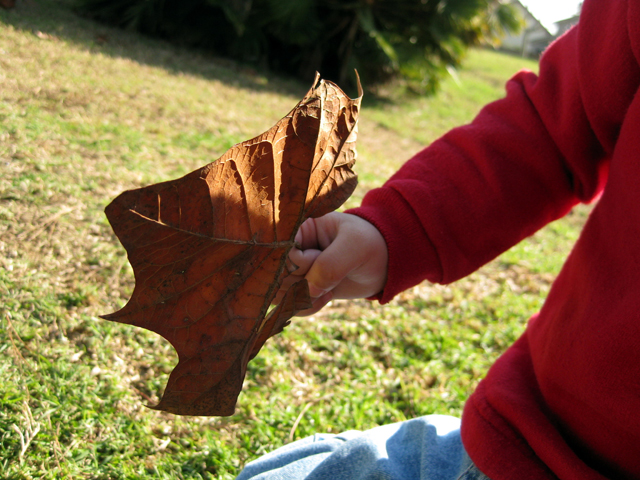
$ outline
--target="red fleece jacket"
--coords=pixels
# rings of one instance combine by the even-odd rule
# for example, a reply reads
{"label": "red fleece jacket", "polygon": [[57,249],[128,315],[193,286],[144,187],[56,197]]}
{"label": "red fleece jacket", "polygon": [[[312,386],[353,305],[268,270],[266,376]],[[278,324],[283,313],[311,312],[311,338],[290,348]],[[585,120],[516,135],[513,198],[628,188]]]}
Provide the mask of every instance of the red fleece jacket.
{"label": "red fleece jacket", "polygon": [[640,479],[640,94],[640,0],[585,0],[579,25],[551,45],[540,60],[540,73],[520,72],[508,82],[506,97],[485,107],[471,124],[453,130],[411,159],[381,188],[368,192],[360,208],[350,211],[372,222],[382,232],[389,249],[388,281],[379,298],[382,303],[424,279],[441,283],[455,282],[548,223],[564,215],[578,202],[589,202],[603,192],[539,314],[532,318],[523,336],[497,361],[465,406],[462,422],[463,443],[474,463],[493,480],[532,479]]}

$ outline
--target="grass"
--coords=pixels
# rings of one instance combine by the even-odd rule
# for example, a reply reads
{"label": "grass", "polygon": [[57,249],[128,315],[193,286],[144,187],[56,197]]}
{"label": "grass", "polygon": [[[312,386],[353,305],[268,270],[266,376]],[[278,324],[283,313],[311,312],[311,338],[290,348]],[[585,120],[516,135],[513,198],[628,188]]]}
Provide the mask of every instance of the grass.
{"label": "grass", "polygon": [[[235,417],[225,418],[178,417],[148,409],[143,405],[155,403],[177,358],[168,343],[149,332],[98,319],[126,303],[134,285],[130,267],[102,212],[105,205],[123,190],[180,176],[219,157],[230,146],[264,131],[296,104],[308,87],[222,60],[186,52],[161,42],[114,30],[74,16],[64,1],[24,0],[13,11],[0,11],[0,449],[0,477],[8,479],[232,479],[246,462],[290,441],[313,433],[360,429],[430,413],[459,414],[466,398],[498,355],[524,330],[527,318],[539,308],[589,209],[581,208],[532,237],[470,277],[451,286],[418,285],[384,306],[364,301],[336,302],[315,317],[295,319],[282,335],[269,341],[250,367]],[[501,95],[503,82],[520,67],[535,68],[534,63],[485,51],[473,51],[455,80],[450,78],[434,98],[400,97],[388,102],[365,100],[359,138],[361,186],[347,206],[356,205],[366,190],[380,184],[419,148],[451,127],[471,119],[482,105]]]}

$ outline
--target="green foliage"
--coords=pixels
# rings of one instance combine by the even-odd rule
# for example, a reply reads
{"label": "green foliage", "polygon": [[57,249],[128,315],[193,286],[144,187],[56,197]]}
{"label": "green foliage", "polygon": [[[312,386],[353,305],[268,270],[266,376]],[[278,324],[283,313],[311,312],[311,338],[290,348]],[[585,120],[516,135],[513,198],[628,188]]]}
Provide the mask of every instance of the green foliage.
{"label": "green foliage", "polygon": [[81,11],[105,22],[211,50],[219,54],[270,67],[278,71],[296,75],[307,81],[317,71],[343,85],[353,84],[352,70],[356,68],[367,86],[401,76],[415,90],[433,92],[449,67],[457,67],[466,49],[483,41],[490,43],[507,31],[517,31],[521,25],[515,9],[496,0],[354,0],[184,0],[180,2],[161,0],[76,0]]}

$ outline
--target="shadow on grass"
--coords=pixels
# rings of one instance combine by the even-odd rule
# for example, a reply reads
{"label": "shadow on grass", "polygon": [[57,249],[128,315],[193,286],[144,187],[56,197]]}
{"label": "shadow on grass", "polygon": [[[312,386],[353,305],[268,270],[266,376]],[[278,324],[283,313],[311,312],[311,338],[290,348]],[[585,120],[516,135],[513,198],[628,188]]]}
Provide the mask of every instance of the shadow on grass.
{"label": "shadow on grass", "polygon": [[[75,13],[72,0],[18,0],[14,9],[8,10],[0,10],[0,22],[42,37],[53,36],[76,45],[88,51],[118,58],[127,58],[139,63],[162,68],[174,74],[189,74],[212,80],[217,80],[241,89],[272,92],[297,98],[301,98],[310,86],[295,80],[276,76],[266,71],[259,71],[250,66],[195,50],[173,45],[166,41],[119,29],[84,18]],[[310,77],[309,84],[314,80]]]}
{"label": "shadow on grass", "polygon": [[[313,79],[306,83],[294,78],[276,74],[265,68],[261,69],[195,48],[181,47],[164,40],[117,28],[87,18],[75,12],[73,0],[18,0],[13,10],[0,10],[0,21],[17,29],[31,32],[35,35],[49,35],[63,39],[91,52],[99,53],[117,58],[128,58],[139,63],[162,68],[174,74],[189,74],[212,80],[217,80],[238,88],[255,91],[268,91],[299,99],[306,93]],[[367,90],[365,85],[364,106],[374,108],[395,103],[391,97]],[[347,89],[346,93],[353,98],[357,97],[357,92]]]}

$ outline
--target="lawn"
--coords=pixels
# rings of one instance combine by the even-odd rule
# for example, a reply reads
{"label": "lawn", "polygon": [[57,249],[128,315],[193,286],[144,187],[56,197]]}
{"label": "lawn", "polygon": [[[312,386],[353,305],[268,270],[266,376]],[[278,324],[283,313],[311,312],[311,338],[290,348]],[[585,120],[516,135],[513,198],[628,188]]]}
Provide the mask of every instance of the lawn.
{"label": "lawn", "polygon": [[[337,301],[313,317],[295,319],[283,334],[271,340],[251,364],[235,415],[227,418],[179,417],[145,408],[156,403],[177,356],[167,342],[151,332],[98,319],[124,305],[133,289],[133,275],[125,256],[102,211],[120,191],[181,176],[218,158],[229,146],[265,131],[297,103],[309,86],[222,60],[184,51],[162,42],[111,29],[74,16],[65,1],[23,0],[15,10],[0,12],[0,479],[231,479],[250,459],[310,433],[361,429],[431,413],[459,415],[465,400],[498,355],[524,330],[528,317],[539,308],[587,214],[588,207],[578,208],[468,278],[450,286],[419,285],[384,306],[366,301]],[[365,98],[360,125],[358,171],[362,182],[347,206],[355,206],[367,190],[376,186],[422,146],[452,127],[470,120],[482,105],[502,95],[504,81],[519,68],[537,68],[533,62],[478,49],[470,53],[463,68],[432,98],[388,94],[386,98]]]}

